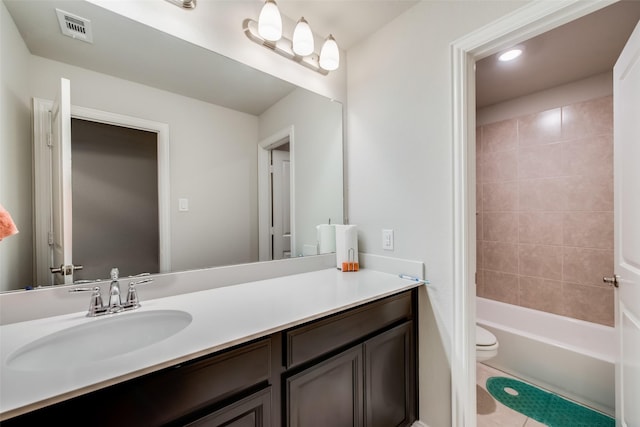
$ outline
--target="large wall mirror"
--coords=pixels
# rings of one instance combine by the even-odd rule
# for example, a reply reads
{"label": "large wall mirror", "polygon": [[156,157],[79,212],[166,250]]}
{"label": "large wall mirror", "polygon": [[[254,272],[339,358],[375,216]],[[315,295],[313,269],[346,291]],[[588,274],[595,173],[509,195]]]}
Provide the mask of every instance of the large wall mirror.
{"label": "large wall mirror", "polygon": [[[317,254],[317,224],[343,222],[343,146],[342,105],[324,97],[84,1],[1,0],[1,10],[2,143],[4,152],[13,157],[0,164],[0,203],[11,213],[21,232],[0,242],[0,291],[65,282],[47,270],[55,265],[47,246],[58,237],[54,231],[43,234],[43,227],[56,222],[51,213],[57,194],[46,195],[42,187],[51,182],[46,130],[50,121],[48,113],[64,78],[69,82],[70,97],[73,201],[70,206],[73,235],[73,263],[85,266],[73,275],[73,281],[108,278],[110,267],[118,267],[122,276],[150,272],[179,271]],[[89,42],[62,34],[60,20],[73,22],[77,18],[85,18],[93,39]],[[143,255],[137,244],[145,240],[158,243],[154,253]],[[265,243],[266,231],[276,239]],[[55,9],[67,12],[61,19]]]}

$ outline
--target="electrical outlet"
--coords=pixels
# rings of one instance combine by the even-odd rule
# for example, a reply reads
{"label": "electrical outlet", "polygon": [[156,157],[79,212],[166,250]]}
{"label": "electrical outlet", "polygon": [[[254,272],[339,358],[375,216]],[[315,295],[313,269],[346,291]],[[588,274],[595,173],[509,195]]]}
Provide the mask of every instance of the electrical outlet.
{"label": "electrical outlet", "polygon": [[393,230],[391,229],[383,229],[382,232],[382,249],[384,250],[388,250],[392,251],[394,248],[394,239]]}

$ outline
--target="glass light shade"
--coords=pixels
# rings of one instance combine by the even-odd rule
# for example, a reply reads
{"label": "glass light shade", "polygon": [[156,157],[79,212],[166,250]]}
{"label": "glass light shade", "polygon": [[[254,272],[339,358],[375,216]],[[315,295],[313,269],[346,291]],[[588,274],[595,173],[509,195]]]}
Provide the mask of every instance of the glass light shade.
{"label": "glass light shade", "polygon": [[296,26],[294,30],[292,44],[292,49],[297,55],[304,56],[311,55],[314,51],[314,38],[310,27],[306,20],[302,16]]}
{"label": "glass light shade", "polygon": [[282,21],[281,16],[275,1],[271,0],[267,0],[264,5],[260,13],[258,20],[258,32],[261,37],[269,41],[278,41],[282,36]]}
{"label": "glass light shade", "polygon": [[320,57],[319,61],[320,67],[328,71],[336,70],[339,66],[339,51],[338,46],[335,40],[332,35],[329,35],[325,41],[321,50]]}

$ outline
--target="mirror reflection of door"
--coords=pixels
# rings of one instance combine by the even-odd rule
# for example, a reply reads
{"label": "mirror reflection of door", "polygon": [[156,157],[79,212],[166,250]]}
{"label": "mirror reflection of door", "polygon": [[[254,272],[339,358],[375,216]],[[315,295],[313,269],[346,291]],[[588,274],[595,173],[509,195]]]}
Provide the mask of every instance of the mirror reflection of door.
{"label": "mirror reflection of door", "polygon": [[[64,266],[72,266],[72,223],[71,200],[72,195],[71,182],[71,127],[70,81],[62,78],[50,111],[51,123],[49,144],[51,148],[51,161],[50,174],[51,192],[49,245],[50,249],[50,267],[52,275],[52,283],[59,284],[66,284],[73,283],[73,266],[67,272]],[[54,273],[55,269],[59,269],[58,273]]]}
{"label": "mirror reflection of door", "polygon": [[272,249],[273,259],[282,259],[291,257],[291,227],[290,204],[290,162],[289,143],[274,148],[271,152],[272,184]]}
{"label": "mirror reflection of door", "polygon": [[73,261],[84,266],[73,275],[75,280],[91,280],[108,277],[110,269],[117,266],[122,276],[138,274],[144,272],[159,273],[158,169],[157,134],[153,132],[80,119],[72,118],[71,132],[72,178],[72,199]]}

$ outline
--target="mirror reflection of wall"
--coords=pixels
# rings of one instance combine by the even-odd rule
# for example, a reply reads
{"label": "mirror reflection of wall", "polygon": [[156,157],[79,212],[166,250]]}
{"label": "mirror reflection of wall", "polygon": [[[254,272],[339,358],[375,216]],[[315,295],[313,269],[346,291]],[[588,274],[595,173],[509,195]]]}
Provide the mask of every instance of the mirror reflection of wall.
{"label": "mirror reflection of wall", "polygon": [[[2,105],[0,135],[2,142],[0,165],[0,201],[18,223],[21,233],[0,243],[0,290],[19,289],[34,284],[32,181],[32,98],[52,99],[57,82],[64,76],[72,81],[72,105],[125,115],[167,124],[170,130],[170,203],[171,271],[253,262],[258,261],[257,145],[263,134],[284,126],[295,126],[297,150],[292,153],[295,172],[295,225],[300,247],[305,243],[315,243],[315,226],[331,218],[335,224],[343,221],[342,168],[342,106],[323,97],[290,85],[273,103],[250,112],[236,110],[159,87],[118,77],[31,53],[26,41],[10,12],[19,7],[35,7],[43,2],[20,2],[5,0],[0,6]],[[233,75],[255,83],[267,76],[246,67],[246,71]],[[49,37],[65,39],[60,43],[81,43],[87,57],[92,46],[60,35],[58,30]],[[175,39],[166,42],[167,34],[161,33],[162,41],[187,51],[196,47]],[[226,81],[206,80],[203,87],[225,87]],[[178,211],[178,199],[189,199],[189,212]],[[161,74],[162,68],[142,71],[152,75]],[[206,57],[218,54],[198,48]],[[239,98],[245,96],[236,90],[229,97]],[[66,51],[69,56],[78,47],[70,45]],[[168,50],[161,53],[171,61]],[[99,276],[108,277],[108,268]],[[270,87],[286,85],[280,81]],[[296,112],[298,117],[285,115]],[[141,265],[138,273],[146,270]]]}

